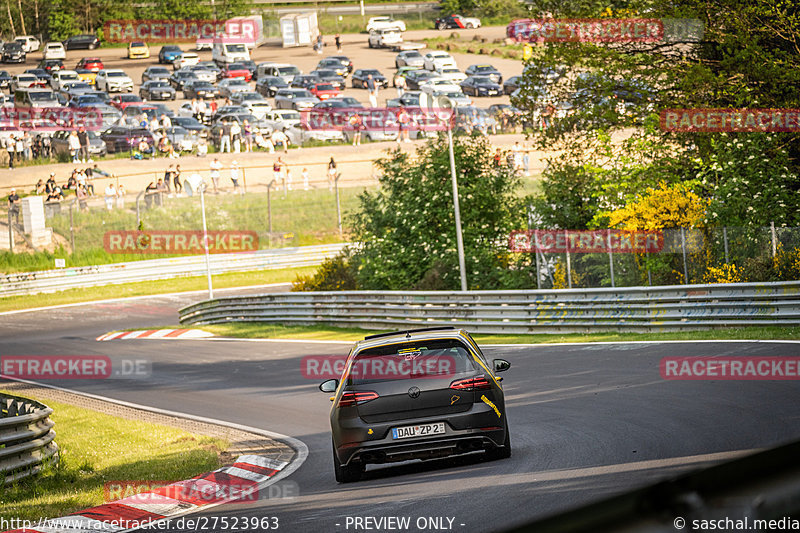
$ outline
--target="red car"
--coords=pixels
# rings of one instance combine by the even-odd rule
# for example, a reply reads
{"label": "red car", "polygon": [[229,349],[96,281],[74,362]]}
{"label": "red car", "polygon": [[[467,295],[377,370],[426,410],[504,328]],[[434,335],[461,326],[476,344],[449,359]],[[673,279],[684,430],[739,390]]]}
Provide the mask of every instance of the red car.
{"label": "red car", "polygon": [[111,98],[110,103],[113,106],[122,111],[127,107],[134,104],[140,104],[144,102],[138,95],[130,93],[124,93],[122,94],[118,94]]}
{"label": "red car", "polygon": [[95,72],[104,69],[104,65],[100,58],[94,57],[90,58],[84,58],[79,61],[76,66],[76,69],[86,69]]}
{"label": "red car", "polygon": [[336,88],[336,87],[329,83],[318,83],[312,85],[308,87],[308,91],[321,100],[325,100],[329,98],[335,97],[340,95],[340,90]]}
{"label": "red car", "polygon": [[252,78],[252,74],[246,66],[239,63],[231,63],[222,67],[218,75],[218,79],[233,78],[241,77],[245,79],[245,81],[250,82]]}

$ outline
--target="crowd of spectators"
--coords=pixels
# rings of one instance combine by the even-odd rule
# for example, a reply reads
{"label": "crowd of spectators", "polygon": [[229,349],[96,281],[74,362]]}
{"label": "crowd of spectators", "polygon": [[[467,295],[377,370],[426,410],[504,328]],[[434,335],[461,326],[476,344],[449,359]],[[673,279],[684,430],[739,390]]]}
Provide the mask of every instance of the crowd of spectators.
{"label": "crowd of spectators", "polygon": [[8,159],[8,168],[13,169],[21,162],[28,161],[42,157],[50,157],[52,154],[51,138],[47,135],[38,134],[34,135],[30,131],[25,131],[21,134],[11,135],[4,137],[0,141],[2,148],[7,155]]}

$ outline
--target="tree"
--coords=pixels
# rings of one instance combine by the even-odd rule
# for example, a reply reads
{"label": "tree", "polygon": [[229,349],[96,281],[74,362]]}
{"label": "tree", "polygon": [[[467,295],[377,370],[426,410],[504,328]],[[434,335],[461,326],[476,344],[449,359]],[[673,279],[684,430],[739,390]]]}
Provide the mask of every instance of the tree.
{"label": "tree", "polygon": [[[379,191],[365,191],[360,197],[360,209],[353,217],[353,238],[362,245],[354,256],[358,269],[357,278],[360,289],[400,290],[417,289],[438,290],[460,288],[448,146],[446,138],[441,136],[419,149],[415,157],[395,149],[376,163],[382,172]],[[509,233],[515,229],[521,229],[525,219],[524,203],[516,194],[520,179],[507,166],[495,167],[491,144],[483,137],[456,136],[454,141],[468,282],[470,289],[496,289],[513,285],[530,287],[530,274],[522,266],[514,265],[507,248]]]}

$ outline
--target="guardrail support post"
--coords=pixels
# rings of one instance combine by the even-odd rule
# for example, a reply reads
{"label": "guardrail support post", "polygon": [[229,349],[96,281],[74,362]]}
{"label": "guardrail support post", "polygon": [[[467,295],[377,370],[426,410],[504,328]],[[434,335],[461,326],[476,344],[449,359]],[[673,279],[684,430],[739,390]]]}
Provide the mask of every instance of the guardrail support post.
{"label": "guardrail support post", "polygon": [[9,208],[8,217],[8,229],[9,245],[9,249],[10,253],[14,254],[14,233],[12,219],[12,213]]}
{"label": "guardrail support post", "polygon": [[271,202],[271,190],[272,186],[275,182],[274,178],[267,186],[268,187],[267,191],[268,209],[268,244],[271,248],[272,230],[272,225]]}
{"label": "guardrail support post", "polygon": [[565,231],[566,247],[566,264],[568,285],[569,289],[572,289],[571,264],[571,259],[569,249],[569,237],[566,229]]}
{"label": "guardrail support post", "polygon": [[611,285],[612,288],[615,288],[615,274],[614,269],[613,256],[610,243],[611,230],[609,229],[607,232],[607,242],[609,262]]}
{"label": "guardrail support post", "polygon": [[338,229],[341,237],[342,233],[342,220],[340,202],[340,197],[338,183],[340,176],[341,178],[341,173],[337,173],[335,176],[336,205],[337,211]]}
{"label": "guardrail support post", "polygon": [[689,283],[688,278],[687,259],[685,241],[685,231],[683,227],[681,229],[681,244],[683,260],[684,281],[685,285]]}
{"label": "guardrail support post", "polygon": [[535,246],[534,251],[536,263],[536,276],[537,290],[541,289],[540,284],[540,278],[541,272],[539,251],[538,242],[538,234],[536,230],[534,230],[534,238]]}
{"label": "guardrail support post", "polygon": [[775,228],[774,221],[771,221],[770,223],[771,235],[772,247],[772,251],[773,261],[776,257],[777,253],[777,245],[776,232]]}
{"label": "guardrail support post", "polygon": [[213,299],[213,293],[212,282],[209,253],[206,216],[204,198],[205,183],[201,183],[199,188],[200,190],[200,194],[202,218],[203,230],[203,237],[207,275],[209,299]]}
{"label": "guardrail support post", "polygon": [[70,225],[70,240],[72,252],[74,255],[75,251],[74,227],[74,223],[73,210],[74,202],[69,205]]}
{"label": "guardrail support post", "polygon": [[725,259],[725,263],[729,265],[729,249],[727,232],[727,228],[725,225],[723,228],[724,251]]}

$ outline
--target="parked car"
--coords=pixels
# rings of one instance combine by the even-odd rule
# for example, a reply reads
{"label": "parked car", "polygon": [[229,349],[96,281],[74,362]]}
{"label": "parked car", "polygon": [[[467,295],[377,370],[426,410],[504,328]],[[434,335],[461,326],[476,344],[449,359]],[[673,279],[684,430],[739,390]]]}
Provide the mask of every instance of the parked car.
{"label": "parked car", "polygon": [[60,87],[59,92],[70,98],[79,95],[89,93],[93,94],[97,92],[92,85],[89,84],[82,81],[68,81],[62,83]]}
{"label": "parked car", "polygon": [[81,79],[77,72],[73,70],[60,70],[52,74],[50,84],[54,91],[59,91],[62,87],[64,83],[69,82],[76,82],[81,81]]}
{"label": "parked car", "polygon": [[48,42],[45,46],[43,52],[43,60],[66,60],[66,50],[63,44],[59,42]]}
{"label": "parked car", "polygon": [[309,73],[317,78],[318,82],[329,83],[338,89],[344,90],[346,86],[345,77],[341,76],[331,69],[318,69]]}
{"label": "parked car", "polygon": [[371,17],[368,22],[366,28],[367,32],[375,31],[383,29],[395,29],[399,31],[406,31],[406,25],[404,21],[394,19],[390,16],[379,16],[375,17]]}
{"label": "parked car", "polygon": [[311,108],[315,104],[320,101],[317,97],[313,96],[307,89],[293,89],[282,89],[278,91],[275,97],[275,107],[278,109],[292,109],[299,110]]}
{"label": "parked car", "polygon": [[41,42],[36,37],[28,35],[23,36],[19,36],[15,37],[14,41],[20,44],[26,53],[38,52],[41,46]]}
{"label": "parked car", "polygon": [[51,74],[56,71],[63,69],[64,67],[63,61],[60,59],[44,59],[38,64],[38,68],[42,68]]}
{"label": "parked car", "polygon": [[81,69],[75,69],[75,72],[79,75],[80,80],[91,85],[95,85],[96,80],[97,72],[92,71],[87,69]]}
{"label": "parked car", "polygon": [[252,60],[237,61],[240,64],[250,71],[251,77],[252,80],[256,80],[257,71],[257,67],[256,63]]}
{"label": "parked car", "polygon": [[102,100],[95,94],[89,93],[81,93],[83,94],[78,94],[71,97],[68,102],[67,106],[74,108],[94,107],[97,106],[104,105]]}
{"label": "parked car", "polygon": [[424,68],[431,71],[436,71],[439,67],[448,66],[458,67],[455,60],[447,51],[431,51],[424,55]]}
{"label": "parked car", "polygon": [[354,69],[353,63],[348,56],[340,55],[329,56],[328,60],[329,59],[336,60],[343,64],[347,67],[348,73],[352,73]]}
{"label": "parked car", "polygon": [[208,127],[199,122],[196,118],[189,116],[190,117],[182,116],[171,117],[172,124],[183,128],[191,132],[195,132],[198,137],[207,137],[209,133]]}
{"label": "parked car", "polygon": [[[66,130],[61,130],[54,133],[51,139],[51,146],[55,154],[66,154],[70,153],[69,144],[69,139],[71,132]],[[97,157],[106,155],[107,151],[107,147],[106,143],[98,132],[92,131],[88,131],[88,151],[90,155]]]}
{"label": "parked car", "polygon": [[371,74],[375,86],[380,89],[388,87],[388,82],[385,76],[384,76],[376,69],[357,69],[352,76],[352,84],[353,88],[368,88],[368,79]]}
{"label": "parked car", "polygon": [[106,69],[100,71],[96,77],[95,84],[98,90],[105,91],[109,93],[114,92],[124,92],[122,91],[132,92],[134,88],[133,80],[121,69]]}
{"label": "parked car", "polygon": [[189,130],[178,125],[174,124],[166,129],[162,128],[157,132],[156,139],[157,144],[162,136],[166,136],[175,150],[179,152],[190,152],[194,150],[201,136],[196,130]]}
{"label": "parked car", "polygon": [[[31,68],[24,71],[25,74],[32,74],[36,76],[39,80],[45,82],[49,87],[52,77],[46,70],[39,68]],[[0,71],[0,87],[4,86],[2,82],[3,76],[2,72],[8,72],[4,71]],[[7,76],[9,82],[10,80],[10,76]]]}
{"label": "parked car", "polygon": [[395,58],[395,65],[398,69],[403,66],[410,67],[417,67],[422,68],[424,65],[424,57],[416,50],[411,50],[399,52]]}
{"label": "parked car", "polygon": [[427,93],[431,94],[435,92],[456,92],[461,91],[460,86],[445,78],[437,77],[436,78],[432,78],[420,84],[420,90]]}
{"label": "parked car", "polygon": [[316,70],[325,69],[334,71],[339,75],[345,77],[349,75],[351,71],[350,68],[350,62],[336,57],[328,57],[319,61],[316,67]]}
{"label": "parked car", "polygon": [[448,65],[438,67],[435,71],[439,76],[457,85],[464,81],[468,76],[462,72],[456,67]]}
{"label": "parked car", "polygon": [[191,71],[185,70],[179,70],[174,72],[169,78],[169,83],[177,90],[182,91],[185,83],[189,81],[199,81],[199,79],[195,73]]}
{"label": "parked car", "polygon": [[210,82],[201,80],[190,80],[184,84],[182,89],[184,98],[189,99],[195,98],[198,99],[215,99],[220,97],[220,90]]}
{"label": "parked car", "polygon": [[511,94],[520,87],[520,84],[522,80],[522,76],[512,76],[503,83],[503,93],[507,95]]}
{"label": "parked car", "polygon": [[136,148],[139,142],[143,139],[148,142],[151,147],[155,147],[155,140],[151,132],[145,128],[137,127],[131,127],[124,125],[114,125],[101,133],[101,138],[106,144],[108,153],[125,152],[130,151]]}
{"label": "parked car", "polygon": [[293,78],[297,75],[302,74],[302,71],[294,65],[283,63],[266,62],[258,64],[257,73],[257,78],[260,79],[265,76],[276,76],[282,78],[287,84],[292,82]]}
{"label": "parked car", "polygon": [[421,68],[419,67],[403,66],[398,68],[393,76],[392,81],[393,87],[397,87],[398,78],[403,78],[405,80],[408,73],[415,70],[421,70]]}
{"label": "parked car", "polygon": [[235,62],[233,63],[227,63],[222,66],[219,74],[218,75],[218,79],[237,78],[241,78],[248,82],[252,80],[252,74],[249,69],[240,63]]}
{"label": "parked car", "polygon": [[434,27],[439,30],[454,28],[457,29],[472,29],[481,27],[481,22],[479,18],[469,17],[464,17],[460,15],[455,14],[436,19],[434,23]]}
{"label": "parked car", "polygon": [[4,43],[2,50],[2,63],[26,63],[27,55],[21,44],[16,42]]}
{"label": "parked car", "polygon": [[197,65],[199,62],[199,56],[194,52],[184,52],[179,56],[173,60],[172,64],[174,70],[178,70],[192,65]]}
{"label": "parked car", "polygon": [[309,92],[316,97],[321,100],[325,100],[332,97],[338,96],[340,92],[337,88],[330,84],[326,83],[318,83],[310,86],[308,89]]}
{"label": "parked car", "polygon": [[[3,88],[7,89],[9,86],[12,78],[8,71],[2,70],[0,73],[0,88]],[[34,74],[37,78],[41,79],[38,74]],[[32,74],[34,73],[29,73]]]}
{"label": "parked car", "polygon": [[405,76],[406,82],[406,88],[410,90],[420,90],[422,83],[433,78],[437,78],[439,77],[436,73],[426,70],[415,70],[410,72]]}
{"label": "parked car", "polygon": [[101,59],[97,57],[88,57],[86,58],[81,58],[76,65],[75,69],[85,69],[90,70],[96,72],[105,68],[103,63]]}
{"label": "parked car", "polygon": [[298,111],[289,109],[273,109],[272,111],[267,113],[264,120],[271,126],[273,130],[282,130],[296,124],[300,124],[301,118]]}
{"label": "parked car", "polygon": [[143,99],[139,95],[133,94],[126,94],[119,94],[112,97],[110,104],[121,111],[130,105],[143,103]]}
{"label": "parked car", "polygon": [[485,76],[470,76],[460,85],[463,92],[466,94],[478,97],[483,96],[497,96],[503,94],[503,88],[489,77]]}
{"label": "parked car", "polygon": [[158,55],[158,64],[172,64],[175,60],[181,56],[183,52],[179,46],[175,45],[165,45],[160,48]]}
{"label": "parked car", "polygon": [[420,91],[406,91],[401,97],[392,99],[388,99],[386,103],[386,107],[420,107]]}
{"label": "parked car", "polygon": [[[334,474],[337,481],[343,483],[358,481],[369,464],[448,456],[481,451],[489,461],[511,457],[511,441],[503,388],[497,374],[510,368],[510,363],[503,359],[488,360],[465,330],[442,327],[367,336],[350,350],[341,379],[330,379],[319,385],[320,390],[333,396],[333,405],[330,413]],[[400,368],[410,358],[424,370],[415,374],[405,371],[353,372],[361,368]],[[448,361],[448,371],[443,371],[442,361]]]}
{"label": "parked car", "polygon": [[150,57],[150,53],[149,48],[145,42],[139,41],[133,41],[128,44],[127,51],[127,59],[146,59]]}
{"label": "parked car", "polygon": [[242,78],[226,78],[219,82],[218,87],[219,88],[221,97],[231,97],[236,92],[247,91],[251,91],[250,85]]}
{"label": "parked car", "polygon": [[260,76],[254,89],[265,97],[274,97],[278,90],[290,87],[288,84],[283,78],[276,76]]}
{"label": "parked car", "polygon": [[502,84],[503,80],[502,74],[494,67],[488,64],[473,64],[464,71],[467,76],[476,76],[489,77],[494,82],[498,84]]}
{"label": "parked car", "polygon": [[200,61],[196,64],[214,73],[215,77],[221,70],[219,66],[213,61]]}
{"label": "parked car", "polygon": [[272,110],[272,106],[268,101],[264,100],[247,100],[241,103],[246,110],[259,119],[265,119],[266,115]]}
{"label": "parked car", "polygon": [[63,44],[66,50],[79,49],[83,49],[94,50],[100,46],[100,42],[96,35],[88,34],[79,35],[70,37],[63,42]]}
{"label": "parked car", "polygon": [[345,141],[344,132],[340,129],[333,128],[327,129],[311,128],[308,123],[300,123],[285,128],[284,132],[290,140],[290,143],[296,146],[301,146],[310,140],[326,142],[341,142]]}
{"label": "parked car", "polygon": [[312,85],[320,82],[321,80],[316,75],[312,74],[305,74],[301,75],[295,76],[291,83],[290,82],[290,87],[295,88],[300,88],[307,89]]}
{"label": "parked car", "polygon": [[165,67],[156,65],[151,65],[146,68],[143,73],[141,79],[143,83],[152,80],[168,80],[171,74],[169,70]]}
{"label": "parked car", "polygon": [[368,39],[368,44],[369,48],[383,48],[395,46],[403,42],[403,38],[401,33],[394,29],[384,29],[370,32]]}
{"label": "parked car", "polygon": [[232,103],[236,105],[243,105],[249,101],[266,101],[264,97],[260,94],[256,92],[252,91],[244,91],[242,92],[238,92],[232,95],[231,98]]}
{"label": "parked car", "polygon": [[34,87],[40,82],[39,78],[35,75],[31,74],[19,74],[12,77],[9,83],[9,89],[11,94],[21,88]]}
{"label": "parked car", "polygon": [[206,81],[212,83],[216,83],[218,74],[204,66],[199,64],[197,65],[189,65],[182,70],[187,70],[194,73],[199,81]]}
{"label": "parked car", "polygon": [[165,80],[151,80],[144,83],[140,86],[139,95],[142,99],[151,100],[176,100],[176,90]]}

